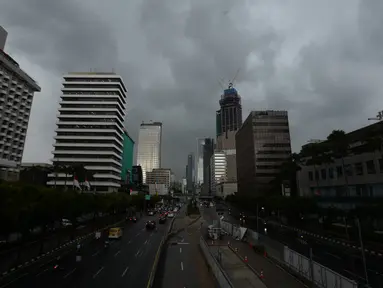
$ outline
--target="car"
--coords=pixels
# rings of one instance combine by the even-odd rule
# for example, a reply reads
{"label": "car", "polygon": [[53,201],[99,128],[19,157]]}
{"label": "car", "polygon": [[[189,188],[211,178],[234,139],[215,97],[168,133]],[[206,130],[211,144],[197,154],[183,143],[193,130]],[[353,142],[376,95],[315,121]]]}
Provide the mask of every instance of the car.
{"label": "car", "polygon": [[156,228],[156,223],[153,221],[147,221],[146,224],[146,229],[150,230],[154,230],[152,229]]}
{"label": "car", "polygon": [[174,217],[174,213],[171,212],[167,214],[168,219],[169,218],[173,218]]}
{"label": "car", "polygon": [[151,209],[149,212],[148,210],[148,215],[151,216],[155,215],[154,214],[154,213]]}
{"label": "car", "polygon": [[161,217],[159,220],[159,224],[164,224],[166,221],[166,217]]}
{"label": "car", "polygon": [[109,233],[108,238],[111,239],[120,239],[122,236],[122,229],[119,227],[114,227],[109,229]]}
{"label": "car", "polygon": [[130,221],[134,223],[138,222],[137,221],[137,219],[134,215],[133,217],[129,217],[129,221]]}

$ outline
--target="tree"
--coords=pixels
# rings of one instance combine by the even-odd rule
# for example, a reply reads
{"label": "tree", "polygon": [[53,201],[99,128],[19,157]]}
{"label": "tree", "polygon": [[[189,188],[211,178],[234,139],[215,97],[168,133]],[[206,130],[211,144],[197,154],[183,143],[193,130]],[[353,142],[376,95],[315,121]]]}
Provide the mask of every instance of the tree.
{"label": "tree", "polygon": [[331,151],[332,157],[334,159],[341,159],[342,167],[344,174],[346,186],[346,196],[349,196],[349,186],[348,175],[347,176],[348,169],[346,172],[345,167],[344,158],[348,155],[349,155],[350,144],[349,139],[346,133],[342,130],[333,130],[331,134],[327,137],[329,147]]}

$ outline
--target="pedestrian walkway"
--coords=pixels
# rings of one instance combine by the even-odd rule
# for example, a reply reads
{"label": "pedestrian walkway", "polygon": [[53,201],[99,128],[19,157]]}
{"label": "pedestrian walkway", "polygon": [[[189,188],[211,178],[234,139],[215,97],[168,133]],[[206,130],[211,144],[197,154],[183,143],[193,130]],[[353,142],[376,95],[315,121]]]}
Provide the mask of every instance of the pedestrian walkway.
{"label": "pedestrian walkway", "polygon": [[267,287],[249,267],[226,245],[222,246],[215,245],[213,246],[209,245],[209,249],[220,264],[222,268],[226,273],[235,288],[265,288]]}
{"label": "pedestrian walkway", "polygon": [[238,248],[238,253],[242,258],[247,257],[248,264],[259,274],[263,273],[263,280],[268,288],[302,288],[307,286],[285,270],[282,267],[278,266],[262,255],[257,254],[249,244],[245,242],[237,241],[233,241],[229,244],[234,248]]}

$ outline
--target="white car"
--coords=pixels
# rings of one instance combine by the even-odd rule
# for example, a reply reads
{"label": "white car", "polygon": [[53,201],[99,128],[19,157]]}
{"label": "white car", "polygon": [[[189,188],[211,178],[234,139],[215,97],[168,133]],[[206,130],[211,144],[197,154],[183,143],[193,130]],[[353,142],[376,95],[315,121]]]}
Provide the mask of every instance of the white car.
{"label": "white car", "polygon": [[168,213],[167,216],[169,218],[173,218],[174,216],[174,214],[172,213]]}

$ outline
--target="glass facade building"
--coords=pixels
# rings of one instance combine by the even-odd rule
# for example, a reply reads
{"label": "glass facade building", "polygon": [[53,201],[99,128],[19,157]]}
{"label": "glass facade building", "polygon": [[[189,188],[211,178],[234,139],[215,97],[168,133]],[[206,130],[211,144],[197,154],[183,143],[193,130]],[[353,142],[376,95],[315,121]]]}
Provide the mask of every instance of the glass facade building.
{"label": "glass facade building", "polygon": [[123,152],[122,161],[121,178],[124,184],[125,183],[131,183],[132,181],[132,177],[133,157],[134,145],[135,143],[126,130],[124,130],[123,139]]}
{"label": "glass facade building", "polygon": [[142,167],[143,179],[143,183],[146,183],[146,172],[150,172],[154,169],[161,168],[161,149],[162,127],[162,122],[153,122],[145,123],[143,122],[140,126],[138,141],[137,156],[137,165],[140,165]]}

